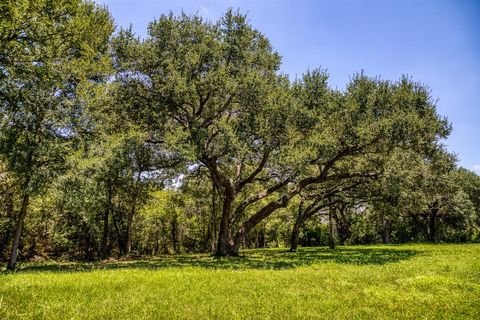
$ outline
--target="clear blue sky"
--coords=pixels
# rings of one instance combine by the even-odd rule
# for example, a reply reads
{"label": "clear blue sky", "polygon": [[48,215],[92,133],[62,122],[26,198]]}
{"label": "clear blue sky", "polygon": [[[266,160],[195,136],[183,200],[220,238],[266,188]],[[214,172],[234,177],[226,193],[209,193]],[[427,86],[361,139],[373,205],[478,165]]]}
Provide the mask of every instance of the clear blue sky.
{"label": "clear blue sky", "polygon": [[343,88],[351,75],[363,69],[367,74],[396,81],[402,74],[407,74],[429,86],[434,97],[439,99],[437,105],[439,113],[447,117],[453,125],[453,132],[446,142],[448,149],[458,155],[460,165],[480,173],[480,0],[340,0],[334,1],[308,0],[245,0],[230,1],[208,0],[96,0],[109,6],[118,26],[127,26],[131,24],[138,35],[145,36],[148,23],[162,14],[170,12],[179,13],[182,9],[188,13],[198,13],[211,20],[217,20],[229,6],[248,14],[251,24],[267,36],[275,48],[283,57],[281,71],[293,78],[309,68],[324,67],[330,72],[330,84],[335,87]]}

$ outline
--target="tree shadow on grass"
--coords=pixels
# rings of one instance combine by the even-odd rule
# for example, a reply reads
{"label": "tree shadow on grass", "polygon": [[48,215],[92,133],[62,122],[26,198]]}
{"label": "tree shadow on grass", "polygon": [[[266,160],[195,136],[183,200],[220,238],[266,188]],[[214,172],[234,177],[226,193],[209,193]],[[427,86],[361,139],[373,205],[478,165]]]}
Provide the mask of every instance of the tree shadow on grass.
{"label": "tree shadow on grass", "polygon": [[295,253],[288,252],[284,249],[265,249],[245,250],[240,257],[217,258],[206,254],[169,255],[135,260],[112,260],[87,263],[83,262],[69,262],[23,263],[16,269],[20,272],[76,272],[96,270],[135,269],[145,269],[152,270],[174,268],[194,267],[217,270],[225,269],[236,270],[256,269],[263,270],[282,270],[305,266],[310,266],[329,262],[341,264],[360,265],[381,265],[398,262],[420,255],[422,251],[392,247],[339,247],[334,250],[322,247],[301,248]]}

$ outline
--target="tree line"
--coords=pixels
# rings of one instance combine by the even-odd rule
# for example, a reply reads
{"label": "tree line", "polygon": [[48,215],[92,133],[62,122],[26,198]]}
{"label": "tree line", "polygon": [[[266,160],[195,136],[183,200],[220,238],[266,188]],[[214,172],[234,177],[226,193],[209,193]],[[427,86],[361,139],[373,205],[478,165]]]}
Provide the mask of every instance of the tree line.
{"label": "tree line", "polygon": [[456,157],[442,145],[452,128],[447,119],[438,114],[428,87],[405,76],[394,82],[360,73],[353,75],[344,90],[330,87],[326,70],[319,68],[307,71],[295,81],[280,72],[281,58],[264,34],[252,27],[244,14],[230,9],[217,21],[209,21],[196,14],[164,15],[148,25],[148,36],[140,38],[129,28],[115,31],[114,22],[107,8],[85,0],[7,0],[0,3],[0,257],[13,270],[19,258],[104,259],[110,257],[186,252],[210,252],[220,256],[237,256],[240,249],[288,245],[293,252],[300,245],[344,244],[421,241],[472,241],[480,239],[480,176],[456,165]]}

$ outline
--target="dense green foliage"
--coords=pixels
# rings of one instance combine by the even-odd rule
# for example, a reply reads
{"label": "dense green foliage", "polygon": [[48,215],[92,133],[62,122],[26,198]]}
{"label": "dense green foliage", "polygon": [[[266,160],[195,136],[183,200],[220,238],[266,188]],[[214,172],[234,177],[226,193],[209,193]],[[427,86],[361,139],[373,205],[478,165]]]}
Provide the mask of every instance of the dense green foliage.
{"label": "dense green foliage", "polygon": [[108,39],[114,28],[109,13],[89,2],[73,1],[26,1],[4,1],[0,6],[1,17],[0,34],[1,41],[0,54],[0,148],[1,160],[5,167],[5,171],[12,174],[18,186],[21,202],[13,238],[13,245],[9,267],[14,268],[24,219],[28,211],[29,204],[33,196],[41,195],[52,178],[61,172],[65,158],[75,141],[75,128],[82,112],[84,102],[81,96],[82,90],[89,88],[101,79],[109,65],[109,60],[105,53],[108,47]]}
{"label": "dense green foliage", "polygon": [[405,76],[394,82],[367,76],[364,72],[354,75],[343,91],[328,86],[328,74],[322,69],[309,70],[295,82],[280,73],[281,58],[264,35],[250,25],[244,14],[230,10],[217,22],[209,22],[196,15],[164,15],[149,24],[147,37],[139,40],[130,29],[115,32],[109,11],[87,0],[23,1],[3,1],[0,7],[0,259],[9,261],[8,268],[13,270],[17,260],[55,258],[60,259],[98,260],[110,257],[192,252],[213,253],[219,256],[239,256],[239,249],[270,247],[325,245],[424,241],[461,242],[478,241],[480,225],[480,176],[457,166],[454,157],[441,145],[452,129],[448,121],[437,113],[435,103],[427,87]]}
{"label": "dense green foliage", "polygon": [[365,246],[342,247],[333,251],[326,248],[302,248],[295,254],[280,249],[246,250],[244,258],[214,258],[206,254],[163,256],[148,260],[117,261],[89,263],[21,263],[18,273],[0,274],[0,317],[4,319],[200,319],[478,319],[480,315],[480,246],[476,244],[452,245],[439,244],[433,245]]}

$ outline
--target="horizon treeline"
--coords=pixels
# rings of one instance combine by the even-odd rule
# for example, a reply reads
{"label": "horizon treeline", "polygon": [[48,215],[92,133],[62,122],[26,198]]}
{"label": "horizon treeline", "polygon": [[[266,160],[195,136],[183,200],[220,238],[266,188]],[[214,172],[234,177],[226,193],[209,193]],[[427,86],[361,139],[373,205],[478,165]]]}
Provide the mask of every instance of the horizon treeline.
{"label": "horizon treeline", "polygon": [[207,251],[220,256],[237,256],[241,248],[290,247],[323,245],[418,242],[459,242],[478,241],[480,232],[480,176],[457,165],[455,155],[446,150],[443,143],[453,128],[446,118],[439,115],[428,87],[404,75],[397,82],[369,76],[364,72],[353,75],[343,91],[329,87],[327,72],[321,68],[307,71],[295,82],[280,72],[281,58],[264,35],[250,25],[245,14],[230,9],[217,21],[207,21],[197,14],[162,15],[148,25],[148,35],[142,40],[129,29],[117,29],[107,8],[84,0],[6,0],[0,6],[0,257],[13,270],[18,259],[104,259],[112,257]]}

